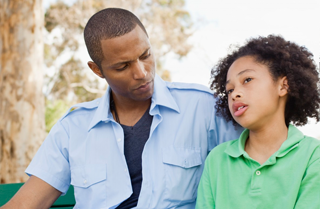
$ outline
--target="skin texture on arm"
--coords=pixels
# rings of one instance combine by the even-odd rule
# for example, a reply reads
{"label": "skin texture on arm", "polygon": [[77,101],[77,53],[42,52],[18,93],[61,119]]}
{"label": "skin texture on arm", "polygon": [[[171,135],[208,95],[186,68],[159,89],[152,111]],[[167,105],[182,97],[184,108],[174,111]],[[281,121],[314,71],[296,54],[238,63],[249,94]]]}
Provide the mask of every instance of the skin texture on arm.
{"label": "skin texture on arm", "polygon": [[11,208],[20,209],[42,209],[49,208],[61,194],[61,192],[57,190],[46,182],[35,176],[31,176],[28,180],[20,189],[8,203],[4,205],[1,209],[13,209]]}

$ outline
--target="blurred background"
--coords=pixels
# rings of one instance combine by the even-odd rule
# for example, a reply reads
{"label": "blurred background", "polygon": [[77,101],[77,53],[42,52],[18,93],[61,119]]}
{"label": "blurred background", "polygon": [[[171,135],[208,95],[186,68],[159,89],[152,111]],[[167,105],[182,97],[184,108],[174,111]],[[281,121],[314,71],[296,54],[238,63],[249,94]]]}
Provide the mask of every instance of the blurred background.
{"label": "blurred background", "polygon": [[[209,87],[211,69],[219,59],[227,55],[237,46],[242,45],[249,37],[265,36],[272,34],[281,35],[286,39],[308,48],[314,55],[315,62],[319,69],[320,45],[320,29],[319,25],[320,15],[320,2],[316,0],[297,1],[277,0],[262,1],[246,0],[241,1],[229,0],[103,0],[0,0],[0,7],[0,183],[24,182],[28,178],[23,172],[50,130],[59,118],[74,104],[94,99],[103,95],[107,86],[104,80],[100,79],[91,72],[86,64],[90,60],[85,47],[83,37],[83,30],[88,19],[96,12],[107,7],[120,7],[130,10],[138,16],[147,29],[156,59],[157,65],[157,73],[164,79],[169,81],[199,83]],[[298,128],[308,135],[320,139],[320,124],[311,119],[308,124]]]}

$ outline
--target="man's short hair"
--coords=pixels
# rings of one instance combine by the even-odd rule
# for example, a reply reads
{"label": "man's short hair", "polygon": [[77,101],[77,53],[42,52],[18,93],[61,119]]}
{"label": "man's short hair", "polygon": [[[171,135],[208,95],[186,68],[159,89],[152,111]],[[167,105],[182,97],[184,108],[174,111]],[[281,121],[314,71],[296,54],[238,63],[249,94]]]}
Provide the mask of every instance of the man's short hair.
{"label": "man's short hair", "polygon": [[101,63],[103,59],[103,53],[101,45],[101,40],[109,39],[121,36],[131,32],[138,24],[142,30],[148,35],[143,25],[139,19],[131,12],[127,10],[119,8],[107,8],[98,12],[91,17],[87,23],[84,30],[84,37],[86,46],[89,54],[91,58],[98,66],[101,71]]}

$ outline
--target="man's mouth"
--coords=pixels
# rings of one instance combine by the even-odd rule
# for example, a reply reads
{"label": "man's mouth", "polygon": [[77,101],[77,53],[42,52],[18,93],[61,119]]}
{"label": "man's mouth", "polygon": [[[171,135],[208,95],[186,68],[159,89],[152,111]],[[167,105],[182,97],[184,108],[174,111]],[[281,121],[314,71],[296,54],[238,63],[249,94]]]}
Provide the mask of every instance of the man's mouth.
{"label": "man's mouth", "polygon": [[149,81],[137,87],[135,90],[140,91],[147,91],[151,88],[150,87],[152,81]]}

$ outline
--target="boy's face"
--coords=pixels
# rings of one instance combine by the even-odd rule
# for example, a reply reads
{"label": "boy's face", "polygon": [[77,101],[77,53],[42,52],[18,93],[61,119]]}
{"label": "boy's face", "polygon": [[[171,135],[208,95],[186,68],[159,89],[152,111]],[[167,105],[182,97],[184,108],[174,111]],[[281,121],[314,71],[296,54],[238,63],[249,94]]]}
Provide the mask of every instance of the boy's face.
{"label": "boy's face", "polygon": [[102,74],[94,62],[88,63],[91,69],[100,77],[105,78],[116,97],[120,100],[124,102],[144,101],[150,99],[153,93],[154,87],[155,63],[153,55],[151,50],[151,46],[148,38],[144,31],[137,25],[132,31],[122,36],[104,40],[101,41],[101,45],[104,57],[104,60],[101,62]]}
{"label": "boy's face", "polygon": [[269,123],[284,121],[284,109],[286,98],[284,98],[287,93],[287,86],[283,85],[286,83],[286,77],[280,78],[274,81],[269,71],[269,69],[266,65],[256,62],[254,58],[249,56],[238,58],[230,67],[227,74],[226,90],[228,94],[228,101],[229,109],[235,121],[245,128],[252,130],[260,128]]}

